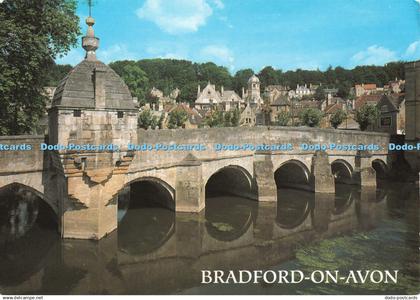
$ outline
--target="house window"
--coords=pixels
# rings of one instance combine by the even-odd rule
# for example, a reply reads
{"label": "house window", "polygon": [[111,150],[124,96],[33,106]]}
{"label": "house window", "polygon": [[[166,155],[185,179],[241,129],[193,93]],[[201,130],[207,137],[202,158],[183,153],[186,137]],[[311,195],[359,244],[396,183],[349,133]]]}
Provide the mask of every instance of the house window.
{"label": "house window", "polygon": [[119,119],[124,117],[124,112],[120,111],[118,111],[117,114],[117,116]]}
{"label": "house window", "polygon": [[73,116],[76,117],[81,117],[81,110],[74,110],[73,112]]}
{"label": "house window", "polygon": [[389,116],[385,117],[381,117],[380,122],[381,127],[385,127],[387,128],[391,127],[392,123],[392,118]]}

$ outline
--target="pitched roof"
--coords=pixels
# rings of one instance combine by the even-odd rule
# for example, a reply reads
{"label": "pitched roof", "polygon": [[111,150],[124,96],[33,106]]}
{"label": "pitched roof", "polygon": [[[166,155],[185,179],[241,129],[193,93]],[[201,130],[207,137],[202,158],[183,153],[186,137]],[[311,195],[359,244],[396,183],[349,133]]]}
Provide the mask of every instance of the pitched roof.
{"label": "pitched roof", "polygon": [[284,95],[280,95],[274,99],[270,105],[271,106],[285,106],[290,105],[290,102],[288,96]]}
{"label": "pitched roof", "polygon": [[325,108],[324,112],[328,114],[333,114],[338,111],[343,109],[343,104],[341,103],[334,103],[329,105]]}
{"label": "pitched roof", "polygon": [[365,89],[363,90],[375,90],[377,88],[376,84],[371,83],[368,83],[364,84],[357,84],[356,87],[361,87]]}
{"label": "pitched roof", "polygon": [[240,95],[237,95],[235,91],[231,90],[226,90],[223,92],[222,101],[225,101],[230,100],[228,99],[232,96],[238,97],[236,98],[240,99],[242,98],[238,96]]}
{"label": "pitched roof", "polygon": [[66,77],[59,84],[55,91],[53,99],[52,106],[79,108],[95,108],[95,87],[92,79],[96,71],[104,72],[105,108],[122,109],[135,109],[133,99],[127,86],[121,78],[110,67],[99,61],[93,61],[85,59],[70,71]]}
{"label": "pitched roof", "polygon": [[364,95],[357,98],[355,104],[355,109],[359,109],[360,108],[364,105],[367,104],[371,105],[375,105],[379,102],[383,95],[381,94],[373,94],[369,95]]}
{"label": "pitched roof", "polygon": [[189,120],[190,123],[193,124],[198,124],[201,122],[202,118],[198,111],[189,107],[186,103],[180,103],[171,108],[173,109],[171,109],[169,112],[170,113],[174,111],[183,111],[187,113]]}

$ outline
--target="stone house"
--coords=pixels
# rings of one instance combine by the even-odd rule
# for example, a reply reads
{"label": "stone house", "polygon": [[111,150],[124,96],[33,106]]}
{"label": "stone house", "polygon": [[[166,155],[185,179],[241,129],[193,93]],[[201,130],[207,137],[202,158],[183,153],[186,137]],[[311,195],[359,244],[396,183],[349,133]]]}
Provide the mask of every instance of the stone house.
{"label": "stone house", "polygon": [[163,113],[162,128],[167,130],[171,112],[180,111],[181,111],[186,113],[188,118],[187,117],[187,121],[184,124],[183,128],[188,129],[193,129],[198,128],[201,123],[203,119],[202,115],[194,108],[190,108],[189,104],[183,103],[179,103],[175,105],[170,104],[165,106]]}
{"label": "stone house", "polygon": [[234,110],[232,109],[240,108],[245,106],[245,102],[235,91],[231,90],[227,90],[225,91],[222,85],[220,92],[216,90],[216,86],[208,82],[205,88],[201,92],[201,87],[198,85],[197,98],[195,101],[195,108],[202,110],[210,110],[218,108],[224,111]]}
{"label": "stone house", "polygon": [[256,109],[251,107],[251,105],[249,102],[246,107],[241,111],[239,124],[241,125],[239,126],[255,126],[256,122]]}
{"label": "stone house", "polygon": [[363,84],[359,84],[355,85],[355,96],[358,97],[365,95],[369,95],[373,94],[377,92],[377,88],[376,84],[366,83],[368,84],[361,83]]}
{"label": "stone house", "polygon": [[374,129],[376,131],[382,132],[386,132],[393,135],[400,134],[405,134],[405,99],[404,94],[397,94],[383,95],[376,105],[380,113],[377,123]]}

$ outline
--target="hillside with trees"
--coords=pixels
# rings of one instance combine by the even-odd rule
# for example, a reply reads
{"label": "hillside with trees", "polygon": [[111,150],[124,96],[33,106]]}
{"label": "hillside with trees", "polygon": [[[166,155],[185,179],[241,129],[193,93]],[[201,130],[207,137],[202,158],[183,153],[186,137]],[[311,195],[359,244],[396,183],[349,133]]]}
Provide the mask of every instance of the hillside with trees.
{"label": "hillside with trees", "polygon": [[[126,60],[113,62],[109,65],[125,80],[133,95],[139,99],[140,103],[152,103],[157,100],[149,96],[150,90],[155,87],[163,91],[166,96],[177,87],[181,90],[178,101],[192,103],[196,98],[198,84],[203,88],[209,81],[219,89],[223,85],[225,89],[233,89],[241,96],[242,87],[246,87],[248,79],[255,73],[252,69],[245,69],[239,70],[232,76],[227,68],[210,62],[206,63],[195,63],[185,60],[163,59],[145,59],[137,61]],[[349,95],[350,88],[359,83],[374,83],[381,87],[396,78],[404,79],[404,62],[392,62],[382,66],[358,66],[350,70],[339,67],[329,67],[326,71],[314,70],[305,70],[299,69],[292,71],[284,71],[268,66],[256,73],[261,82],[261,90],[270,85],[284,85],[294,90],[298,84],[321,84],[326,87],[333,87],[338,88],[338,96],[345,98]],[[53,85],[59,82],[58,77],[64,77],[65,73],[69,70],[69,66],[54,65],[47,76],[49,80],[47,85]],[[321,97],[321,89],[318,96]]]}

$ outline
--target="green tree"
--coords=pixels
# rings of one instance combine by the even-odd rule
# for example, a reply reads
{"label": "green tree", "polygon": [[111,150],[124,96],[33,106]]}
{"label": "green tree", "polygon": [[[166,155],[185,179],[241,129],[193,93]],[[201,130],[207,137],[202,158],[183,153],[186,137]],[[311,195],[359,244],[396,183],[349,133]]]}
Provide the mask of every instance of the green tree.
{"label": "green tree", "polygon": [[123,67],[121,76],[129,88],[131,92],[132,96],[137,97],[140,103],[147,102],[146,97],[150,104],[151,100],[147,97],[149,94],[147,90],[148,88],[148,79],[146,74],[138,65],[132,64],[128,64]]}
{"label": "green tree", "polygon": [[315,93],[314,98],[319,101],[321,101],[325,99],[325,95],[324,88],[321,86],[320,86],[316,89]]}
{"label": "green tree", "polygon": [[289,112],[284,111],[277,113],[277,124],[280,126],[288,126],[289,123],[291,119],[291,116]]}
{"label": "green tree", "polygon": [[233,79],[233,87],[235,91],[238,95],[242,96],[242,88],[247,88],[247,83],[249,79],[254,73],[255,72],[251,69],[244,69],[237,71]]}
{"label": "green tree", "polygon": [[29,133],[45,111],[46,100],[42,93],[42,88],[47,80],[48,70],[53,64],[53,60],[66,53],[76,44],[79,33],[79,19],[76,14],[76,0],[39,0],[35,1],[19,0],[6,0],[0,4],[0,121],[0,135]]}
{"label": "green tree", "polygon": [[240,113],[239,109],[235,109],[234,111],[231,111],[231,120],[230,118],[231,125],[232,127],[236,127],[239,126],[240,118]]}
{"label": "green tree", "polygon": [[355,117],[355,121],[359,124],[360,128],[360,130],[364,131],[371,125],[375,124],[379,116],[379,110],[375,107],[377,106],[365,104],[360,108],[356,111]]}
{"label": "green tree", "polygon": [[188,120],[188,116],[186,112],[185,111],[177,110],[173,110],[173,111],[169,113],[169,115],[168,128],[173,129],[179,128],[184,126],[185,122]]}
{"label": "green tree", "polygon": [[140,128],[147,129],[151,128],[154,129],[158,126],[161,127],[160,123],[160,119],[159,121],[156,116],[153,116],[152,112],[149,110],[144,110],[139,114],[138,123],[138,127]]}
{"label": "green tree", "polygon": [[333,128],[337,129],[337,128],[347,117],[347,115],[345,111],[341,109],[339,110],[337,110],[333,115],[330,120],[330,123]]}
{"label": "green tree", "polygon": [[47,73],[46,76],[45,81],[42,86],[48,86],[55,87],[59,84],[61,80],[65,78],[66,76],[73,68],[72,66],[67,64],[65,65],[61,65],[53,63],[49,68]]}
{"label": "green tree", "polygon": [[225,114],[228,118],[227,120],[225,119],[222,111],[215,109],[210,114],[205,117],[204,124],[210,127],[224,127],[225,125],[225,121],[230,122],[229,115]]}
{"label": "green tree", "polygon": [[300,119],[302,124],[311,127],[315,127],[319,126],[321,120],[323,116],[323,114],[319,109],[311,108],[306,108],[308,109],[304,109],[300,114]]}
{"label": "green tree", "polygon": [[278,83],[278,75],[276,71],[270,66],[266,66],[268,67],[263,68],[257,76],[259,77],[261,84],[261,89],[263,92],[265,88],[270,85],[277,85]]}

